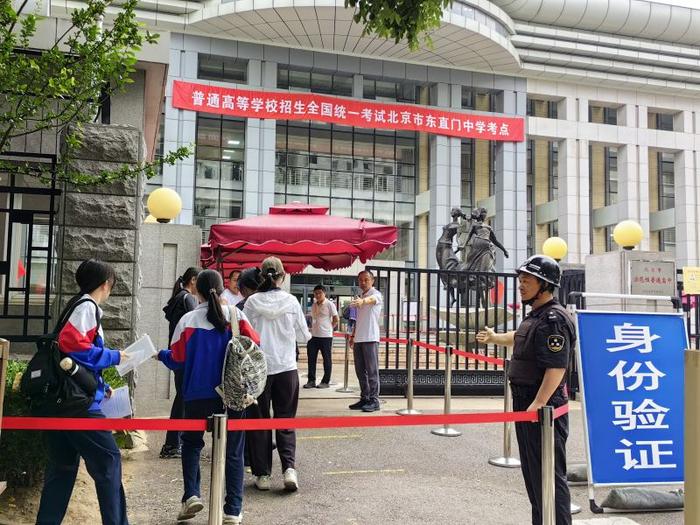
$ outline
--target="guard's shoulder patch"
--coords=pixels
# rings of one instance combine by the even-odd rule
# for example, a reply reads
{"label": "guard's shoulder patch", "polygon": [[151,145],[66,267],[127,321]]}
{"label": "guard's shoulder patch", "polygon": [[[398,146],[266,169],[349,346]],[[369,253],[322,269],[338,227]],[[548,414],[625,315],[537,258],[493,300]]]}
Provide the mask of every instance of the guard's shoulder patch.
{"label": "guard's shoulder patch", "polygon": [[548,336],[547,342],[547,346],[550,351],[554,353],[561,351],[564,347],[565,339],[562,335],[554,334]]}

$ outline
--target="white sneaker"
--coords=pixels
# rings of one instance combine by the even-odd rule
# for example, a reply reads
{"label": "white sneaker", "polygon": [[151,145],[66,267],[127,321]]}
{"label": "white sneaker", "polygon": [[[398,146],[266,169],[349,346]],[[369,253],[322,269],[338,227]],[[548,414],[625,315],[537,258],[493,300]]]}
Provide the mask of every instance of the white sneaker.
{"label": "white sneaker", "polygon": [[238,525],[242,524],[242,518],[243,512],[242,512],[237,516],[224,514],[223,523],[223,525]]}
{"label": "white sneaker", "polygon": [[270,490],[271,486],[271,477],[268,475],[264,475],[260,476],[255,476],[255,485],[257,489],[262,491],[266,491]]}
{"label": "white sneaker", "polygon": [[196,496],[192,496],[182,503],[182,506],[177,518],[177,522],[188,520],[194,518],[196,514],[203,510],[204,505],[200,497]]}
{"label": "white sneaker", "polygon": [[298,490],[298,478],[296,470],[293,468],[289,468],[284,471],[284,485],[286,491],[293,492]]}

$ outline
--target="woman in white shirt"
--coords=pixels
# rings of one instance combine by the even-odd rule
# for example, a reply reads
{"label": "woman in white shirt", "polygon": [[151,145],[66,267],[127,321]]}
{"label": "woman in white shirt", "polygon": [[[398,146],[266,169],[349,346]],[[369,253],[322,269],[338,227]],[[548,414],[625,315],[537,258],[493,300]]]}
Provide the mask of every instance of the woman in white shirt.
{"label": "woman in white shirt", "polygon": [[[296,416],[299,393],[299,381],[296,358],[296,342],[305,343],[311,338],[303,312],[297,298],[279,288],[286,276],[281,261],[275,257],[268,257],[261,265],[261,283],[256,294],[250,296],[245,303],[244,312],[261,339],[260,346],[266,357],[268,372],[265,390],[257,400],[261,418],[270,418],[270,404],[276,418],[292,418]],[[272,451],[272,431],[257,431],[252,433],[250,444],[252,473],[256,478],[255,485],[260,490],[269,490],[271,483]],[[299,488],[295,466],[296,434],[294,430],[276,430],[276,442],[284,477],[284,486],[287,491],[295,491]]]}

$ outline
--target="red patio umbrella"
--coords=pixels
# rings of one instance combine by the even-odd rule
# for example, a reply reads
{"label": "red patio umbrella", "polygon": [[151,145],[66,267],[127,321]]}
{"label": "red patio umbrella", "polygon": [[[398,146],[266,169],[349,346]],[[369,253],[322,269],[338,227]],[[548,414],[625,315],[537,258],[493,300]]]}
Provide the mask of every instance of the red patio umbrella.
{"label": "red patio umbrella", "polygon": [[308,264],[326,271],[350,266],[358,257],[364,263],[397,242],[397,227],[369,222],[363,219],[354,219],[327,215],[328,207],[296,203],[270,207],[269,214],[213,225],[210,230],[209,244],[202,247],[202,263],[204,267],[232,270],[259,265],[264,258],[272,255],[280,257],[288,273],[300,273]]}

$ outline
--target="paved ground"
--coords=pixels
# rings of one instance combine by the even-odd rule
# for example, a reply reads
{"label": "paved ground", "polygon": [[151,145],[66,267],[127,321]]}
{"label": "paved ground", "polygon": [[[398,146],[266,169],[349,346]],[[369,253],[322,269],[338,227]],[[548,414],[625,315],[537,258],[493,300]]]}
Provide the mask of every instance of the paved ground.
{"label": "paved ground", "polygon": [[[501,454],[502,425],[470,425],[461,428],[463,435],[457,438],[440,438],[429,433],[430,428],[410,427],[383,429],[349,429],[300,431],[297,454],[300,489],[295,495],[283,492],[278,457],[275,461],[272,492],[259,492],[252,486],[252,476],[247,476],[244,507],[246,524],[319,524],[324,525],[398,523],[407,524],[432,523],[520,525],[529,523],[529,507],[519,469],[500,469],[487,464],[487,458]],[[150,451],[135,455],[125,466],[128,473],[127,490],[131,524],[174,524],[181,496],[182,482],[179,460],[159,460],[156,456],[164,437],[154,433],[149,436]],[[602,519],[589,513],[586,487],[574,487],[572,491],[574,501],[583,507],[585,511],[575,517],[583,525],[639,524],[644,525],[680,525],[684,521],[681,513],[624,515],[633,522],[612,518]],[[299,416],[353,415],[371,417],[346,410],[353,397],[330,390],[302,390]],[[583,461],[584,455],[580,406],[574,404],[571,416],[572,430],[568,451],[570,462]],[[454,411],[496,411],[502,409],[502,399],[464,398],[454,400]],[[416,407],[427,412],[438,413],[442,406],[441,398],[417,399]],[[381,408],[384,415],[405,406],[405,399],[388,398]],[[208,490],[209,463],[203,463],[204,493]],[[199,525],[207,524],[206,510],[190,524]]]}

